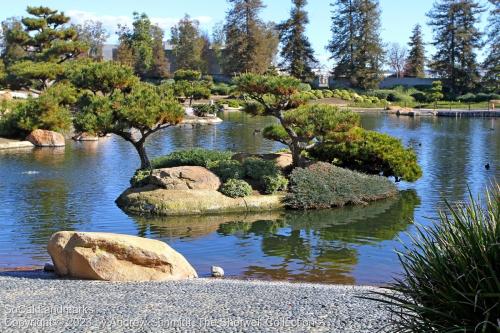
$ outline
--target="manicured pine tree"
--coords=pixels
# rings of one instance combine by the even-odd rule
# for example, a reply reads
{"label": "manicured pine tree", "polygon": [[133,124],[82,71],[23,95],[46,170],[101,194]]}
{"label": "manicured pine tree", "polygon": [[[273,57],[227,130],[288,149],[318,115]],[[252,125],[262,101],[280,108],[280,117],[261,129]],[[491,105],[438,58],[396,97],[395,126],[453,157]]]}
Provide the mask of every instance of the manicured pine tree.
{"label": "manicured pine tree", "polygon": [[478,64],[476,57],[476,52],[482,43],[482,34],[477,27],[479,20],[479,14],[484,11],[483,7],[475,0],[441,0],[435,3],[431,11],[427,14],[434,32],[434,40],[432,44],[436,47],[436,52],[433,56],[431,64],[431,68],[434,73],[445,80],[451,94],[456,95],[462,94],[475,89],[479,80]]}
{"label": "manicured pine tree", "polygon": [[331,59],[335,60],[336,64],[333,70],[335,78],[347,78],[353,86],[364,89],[375,88],[382,79],[382,66],[384,58],[384,53],[381,40],[379,36],[380,28],[380,10],[378,0],[338,0],[331,4],[334,7],[332,19],[332,38],[327,48],[331,53]]}
{"label": "manicured pine tree", "polygon": [[79,40],[75,29],[66,25],[70,19],[61,12],[43,6],[37,7],[27,6],[27,12],[32,16],[22,18],[21,23],[12,25],[12,29],[6,34],[7,44],[22,48],[24,52],[22,56],[8,66],[7,70],[9,74],[18,79],[21,85],[44,89],[48,88],[63,76],[64,70],[62,63],[77,57],[88,49],[87,44]]}
{"label": "manicured pine tree", "polygon": [[185,15],[185,17],[179,21],[179,23],[171,29],[171,38],[170,42],[173,46],[173,50],[176,60],[175,66],[177,70],[180,69],[185,69],[202,71],[203,67],[202,53],[204,44],[201,35],[199,27],[199,22],[196,20],[192,20],[189,15]]}
{"label": "manicured pine tree", "polygon": [[412,31],[412,35],[408,44],[410,48],[408,56],[406,60],[405,71],[405,76],[416,77],[425,77],[425,47],[422,33],[421,24],[416,24]]}
{"label": "manicured pine tree", "polygon": [[225,73],[230,74],[249,72],[264,73],[270,66],[276,54],[278,45],[278,36],[273,26],[264,24],[259,17],[259,12],[264,6],[261,0],[228,0],[232,7],[227,14],[224,28],[225,36],[225,44],[223,68]]}
{"label": "manicured pine tree", "polygon": [[282,44],[281,56],[284,60],[279,65],[293,76],[303,81],[311,80],[314,75],[311,68],[318,63],[314,55],[314,51],[305,33],[306,26],[309,22],[308,15],[304,8],[307,4],[307,0],[291,0],[294,6],[291,11],[291,17],[277,26]]}
{"label": "manicured pine tree", "polygon": [[484,87],[491,92],[500,93],[500,0],[489,0],[492,6],[488,21],[488,36],[487,40],[488,52],[487,56],[483,63],[483,68],[485,72],[483,79]]}

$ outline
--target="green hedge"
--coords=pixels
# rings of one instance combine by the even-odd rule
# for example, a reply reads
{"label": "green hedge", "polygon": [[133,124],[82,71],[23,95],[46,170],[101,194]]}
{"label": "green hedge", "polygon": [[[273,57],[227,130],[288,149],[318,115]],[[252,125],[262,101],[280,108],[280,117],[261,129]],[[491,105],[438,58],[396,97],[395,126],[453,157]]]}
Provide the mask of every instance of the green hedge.
{"label": "green hedge", "polygon": [[240,179],[244,178],[245,174],[245,170],[241,163],[235,160],[219,160],[221,161],[211,162],[208,167],[214,173],[223,181],[230,179]]}
{"label": "green hedge", "polygon": [[289,192],[286,197],[285,201],[288,207],[295,209],[321,209],[335,207],[340,207],[349,204],[363,204],[367,202],[386,198],[396,194],[397,190],[394,184],[386,178],[373,175],[368,175],[337,167],[331,164],[322,162],[319,162],[306,168],[297,168],[291,173]]}
{"label": "green hedge", "polygon": [[151,161],[153,169],[181,166],[198,166],[207,167],[207,168],[215,162],[231,160],[233,153],[229,151],[224,151],[210,150],[199,148],[195,148],[193,149],[173,152],[165,156],[156,158]]}

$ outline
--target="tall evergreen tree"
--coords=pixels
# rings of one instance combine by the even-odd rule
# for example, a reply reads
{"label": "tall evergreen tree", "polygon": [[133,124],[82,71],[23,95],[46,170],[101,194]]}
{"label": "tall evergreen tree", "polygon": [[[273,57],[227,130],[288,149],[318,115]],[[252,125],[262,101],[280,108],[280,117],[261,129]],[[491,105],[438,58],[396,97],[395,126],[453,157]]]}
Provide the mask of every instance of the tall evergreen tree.
{"label": "tall evergreen tree", "polygon": [[25,57],[27,53],[25,49],[21,43],[16,41],[13,35],[18,31],[22,31],[24,28],[22,23],[20,19],[12,17],[5,20],[1,23],[2,35],[2,39],[1,56],[6,66],[12,63]]}
{"label": "tall evergreen tree", "polygon": [[164,33],[162,29],[156,25],[152,25],[153,47],[152,51],[153,55],[153,63],[150,70],[149,77],[155,79],[162,79],[168,77],[170,70],[170,66],[167,59],[163,43]]}
{"label": "tall evergreen tree", "polygon": [[118,50],[118,60],[122,63],[130,65],[134,68],[136,74],[143,78],[148,76],[153,65],[153,49],[154,45],[153,30],[153,26],[149,18],[145,13],[141,14],[134,12],[134,18],[132,30],[131,28],[124,26],[119,26],[119,30],[117,33],[119,36],[120,44]]}
{"label": "tall evergreen tree", "polygon": [[475,89],[479,80],[478,64],[476,57],[476,51],[482,44],[482,35],[477,26],[479,22],[479,14],[484,11],[483,7],[475,0],[440,0],[434,4],[433,9],[427,14],[430,19],[429,24],[433,27],[434,35],[434,40],[432,44],[436,47],[436,52],[433,56],[431,64],[431,68],[434,73],[446,80],[447,85],[451,94],[461,94]]}
{"label": "tall evergreen tree", "polygon": [[310,80],[313,76],[312,67],[318,63],[314,55],[314,51],[305,33],[305,27],[309,22],[308,15],[304,8],[307,4],[307,0],[291,0],[294,6],[291,11],[291,17],[277,26],[282,44],[281,56],[284,60],[279,65],[293,76],[303,81]]}
{"label": "tall evergreen tree", "polygon": [[185,17],[178,22],[178,24],[171,29],[171,42],[176,60],[176,64],[175,65],[176,69],[188,69],[202,71],[204,66],[202,58],[202,55],[204,43],[200,32],[198,20],[192,20],[189,15],[185,15]]}
{"label": "tall evergreen tree", "polygon": [[408,56],[406,60],[405,71],[405,76],[418,77],[425,77],[425,47],[423,39],[422,30],[420,24],[417,24],[413,29],[408,45],[410,48]]}
{"label": "tall evergreen tree", "polygon": [[336,64],[332,72],[336,78],[347,78],[353,86],[365,89],[376,87],[382,78],[382,68],[384,57],[384,53],[381,40],[379,36],[380,28],[380,10],[378,0],[337,0],[331,4],[334,8],[332,12],[332,38],[327,48],[331,53],[331,59],[335,60]]}
{"label": "tall evergreen tree", "polygon": [[487,56],[483,63],[483,67],[485,71],[483,79],[485,88],[492,92],[500,93],[500,0],[489,0],[492,6],[492,7],[488,21],[488,39],[487,37],[488,52]]}
{"label": "tall evergreen tree", "polygon": [[277,51],[278,41],[278,36],[273,26],[264,24],[259,17],[259,12],[264,6],[261,0],[228,0],[232,7],[227,14],[224,28],[226,40],[223,66],[224,72],[230,74],[248,72],[264,73],[270,66],[274,58]]}

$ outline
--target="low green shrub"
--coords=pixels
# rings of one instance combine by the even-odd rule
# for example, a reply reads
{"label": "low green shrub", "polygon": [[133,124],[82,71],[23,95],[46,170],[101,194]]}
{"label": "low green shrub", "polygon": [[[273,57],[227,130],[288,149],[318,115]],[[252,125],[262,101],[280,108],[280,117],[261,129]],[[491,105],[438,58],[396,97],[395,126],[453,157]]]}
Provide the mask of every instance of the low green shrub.
{"label": "low green shrub", "polygon": [[219,111],[219,107],[217,105],[213,104],[214,105],[206,104],[199,104],[193,106],[193,111],[196,116],[201,117],[205,117],[209,115],[213,115],[215,114]]}
{"label": "low green shrub", "polygon": [[416,102],[423,103],[427,102],[427,96],[424,92],[418,91],[416,92],[415,92],[411,95],[415,100]]}
{"label": "low green shrub", "polygon": [[288,186],[288,179],[282,175],[275,175],[273,176],[264,176],[263,179],[264,191],[268,194],[274,194],[280,191],[286,191]]}
{"label": "low green shrub", "polygon": [[245,174],[248,178],[259,181],[263,181],[262,180],[264,176],[276,176],[280,174],[280,170],[274,161],[264,160],[259,158],[251,157],[243,160],[243,165],[245,172]]}
{"label": "low green shrub", "polygon": [[493,190],[486,193],[483,201],[469,197],[469,202],[455,205],[446,202],[446,211],[439,212],[439,221],[430,224],[430,227],[418,226],[415,235],[410,235],[411,243],[403,245],[403,250],[398,252],[400,262],[403,268],[403,275],[388,287],[389,291],[379,292],[374,299],[390,304],[390,308],[394,315],[391,332],[500,332],[500,289],[499,285],[500,275],[500,188],[497,184]]}
{"label": "low green shrub", "polygon": [[147,185],[147,180],[148,178],[151,174],[151,170],[139,169],[137,169],[130,181],[131,187],[141,187]]}
{"label": "low green shrub", "polygon": [[290,181],[289,192],[284,200],[287,206],[294,209],[319,209],[335,207],[340,207],[349,204],[364,204],[367,202],[386,198],[396,194],[397,190],[394,184],[386,178],[380,176],[368,175],[337,167],[328,163],[319,162],[306,168],[298,168],[294,169],[290,177]]}
{"label": "low green shrub", "polygon": [[224,83],[217,83],[212,86],[211,89],[212,94],[217,95],[228,95],[231,93],[231,89],[232,89],[228,84]]}
{"label": "low green shrub", "polygon": [[249,196],[252,192],[252,188],[246,181],[239,179],[229,179],[221,186],[220,191],[223,194],[227,196],[232,198]]}
{"label": "low green shrub", "polygon": [[303,92],[307,91],[311,91],[312,89],[310,84],[306,83],[300,83],[299,86],[299,91],[305,91]]}
{"label": "low green shrub", "polygon": [[230,160],[233,154],[232,152],[228,151],[209,150],[200,148],[195,148],[193,149],[173,152],[165,156],[156,158],[151,161],[152,166],[154,169],[181,166],[187,165],[192,166],[196,166],[209,167],[212,163],[225,160]]}
{"label": "low green shrub", "polygon": [[238,108],[242,106],[243,102],[237,99],[228,99],[224,101],[230,108]]}
{"label": "low green shrub", "polygon": [[241,164],[241,163],[235,160],[221,160],[214,162],[210,163],[209,169],[217,175],[223,182],[229,179],[239,179],[244,178],[245,174],[245,170]]}

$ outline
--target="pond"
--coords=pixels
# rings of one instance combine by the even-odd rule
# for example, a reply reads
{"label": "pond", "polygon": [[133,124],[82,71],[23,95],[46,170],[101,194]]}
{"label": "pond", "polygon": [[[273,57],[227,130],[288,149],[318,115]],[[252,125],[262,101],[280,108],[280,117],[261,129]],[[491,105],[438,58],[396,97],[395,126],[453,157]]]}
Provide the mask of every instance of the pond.
{"label": "pond", "polygon": [[[395,135],[416,149],[425,176],[415,183],[398,183],[401,193],[397,198],[374,203],[364,207],[355,207],[313,212],[275,212],[262,214],[167,218],[151,218],[128,216],[115,205],[114,200],[128,185],[129,178],[138,166],[138,158],[132,146],[119,138],[112,137],[96,142],[77,143],[69,142],[66,148],[0,151],[0,268],[43,265],[49,258],[45,248],[51,233],[61,230],[103,231],[128,234],[163,240],[180,252],[191,262],[201,276],[208,275],[211,264],[223,267],[228,275],[232,277],[353,284],[385,284],[401,271],[394,248],[401,248],[400,241],[408,242],[407,233],[415,232],[415,223],[429,225],[436,216],[436,209],[443,206],[443,197],[453,201],[466,199],[469,188],[474,195],[500,176],[500,127],[497,119],[415,118],[399,117],[377,114],[362,114],[363,127]],[[242,113],[228,113],[221,115],[225,122],[216,126],[170,128],[152,137],[147,148],[151,156],[166,154],[173,150],[200,147],[257,153],[278,150],[280,145],[263,139],[257,130],[274,120],[262,117],[250,117]],[[490,170],[484,167],[489,162]]]}

